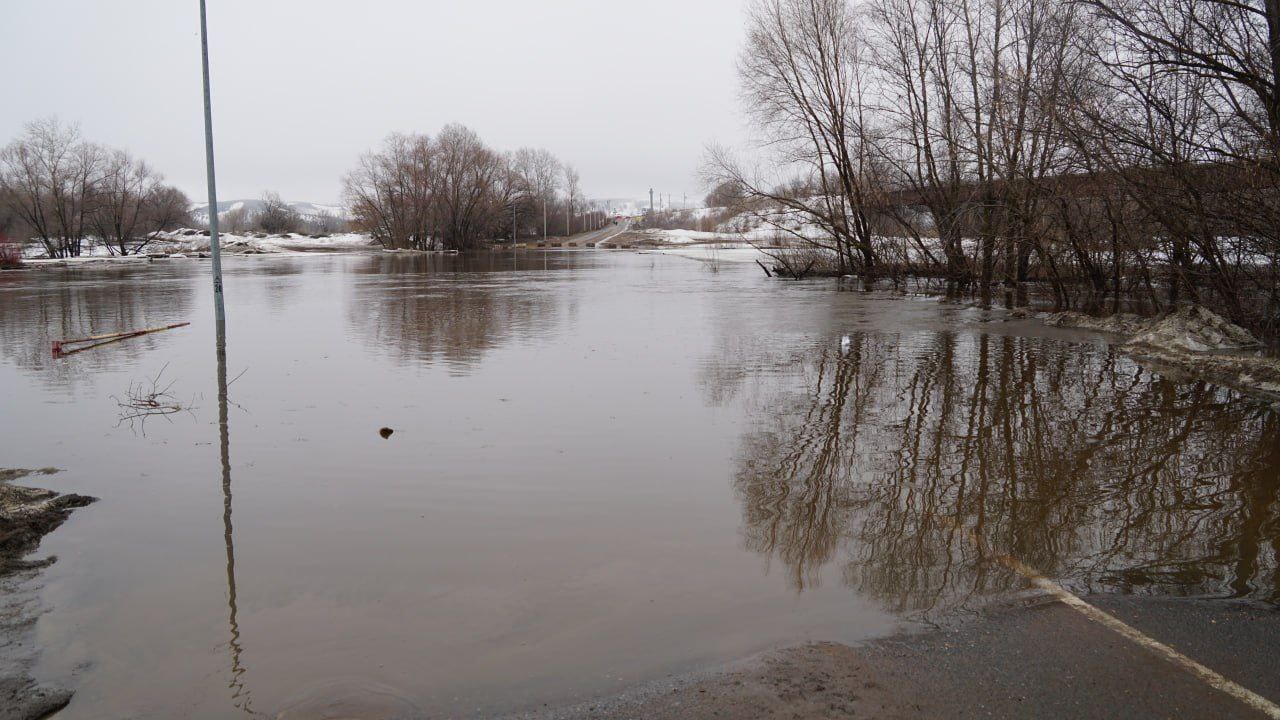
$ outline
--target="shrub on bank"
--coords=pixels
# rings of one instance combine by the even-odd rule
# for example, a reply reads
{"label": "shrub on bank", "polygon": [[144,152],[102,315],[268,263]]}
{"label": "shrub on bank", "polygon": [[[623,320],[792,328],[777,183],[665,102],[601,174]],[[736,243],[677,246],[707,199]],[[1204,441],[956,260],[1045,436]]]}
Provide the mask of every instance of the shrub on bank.
{"label": "shrub on bank", "polygon": [[0,269],[14,269],[22,266],[22,246],[18,243],[5,240],[0,237]]}

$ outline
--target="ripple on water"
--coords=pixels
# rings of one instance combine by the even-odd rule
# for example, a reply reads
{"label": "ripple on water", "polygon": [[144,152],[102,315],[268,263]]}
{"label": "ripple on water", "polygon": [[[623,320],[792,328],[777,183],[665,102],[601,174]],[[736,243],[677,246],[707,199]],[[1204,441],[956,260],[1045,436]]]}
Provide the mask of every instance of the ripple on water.
{"label": "ripple on water", "polygon": [[276,716],[278,720],[390,720],[396,718],[421,717],[421,710],[394,688],[374,681],[353,678],[319,683],[284,704]]}

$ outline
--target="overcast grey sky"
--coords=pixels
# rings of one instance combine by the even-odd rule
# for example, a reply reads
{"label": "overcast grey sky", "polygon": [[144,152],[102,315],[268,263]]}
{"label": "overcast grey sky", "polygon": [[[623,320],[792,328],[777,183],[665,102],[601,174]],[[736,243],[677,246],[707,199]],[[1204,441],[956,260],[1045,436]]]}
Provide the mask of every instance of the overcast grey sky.
{"label": "overcast grey sky", "polygon": [[[256,197],[269,188],[292,200],[339,201],[341,175],[390,131],[434,132],[449,121],[467,124],[495,148],[544,147],[579,167],[586,190],[594,197],[641,197],[651,185],[661,192],[702,196],[694,172],[707,142],[737,142],[743,135],[733,70],[743,34],[742,0],[454,0],[208,0],[220,199]],[[197,0],[0,0],[0,66],[6,70],[0,105],[0,145],[14,139],[28,120],[54,114],[79,126],[87,139],[129,149],[148,160],[196,201],[205,196],[201,115]]]}

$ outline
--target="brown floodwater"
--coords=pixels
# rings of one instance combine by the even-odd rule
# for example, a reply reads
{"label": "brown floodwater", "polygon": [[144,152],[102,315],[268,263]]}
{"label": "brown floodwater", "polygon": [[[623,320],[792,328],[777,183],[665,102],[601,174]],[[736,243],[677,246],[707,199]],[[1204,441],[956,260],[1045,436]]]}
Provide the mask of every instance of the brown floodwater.
{"label": "brown floodwater", "polygon": [[[0,273],[0,467],[60,467],[43,485],[101,497],[46,539],[40,552],[60,557],[39,581],[38,678],[77,690],[61,718],[282,717],[491,714],[574,701],[805,640],[861,641],[900,629],[961,620],[988,604],[1022,597],[1026,584],[992,558],[1011,554],[1077,591],[1280,600],[1280,416],[1266,407],[1204,382],[1165,379],[1119,354],[1093,334],[1000,320],[1000,312],[881,292],[838,291],[834,281],[770,282],[753,266],[709,267],[680,257],[583,251],[453,258],[363,255],[228,259],[226,401],[221,403],[207,264],[193,259],[124,267]],[[49,340],[184,321],[192,325],[53,360]],[[181,410],[142,418],[121,404],[154,381]]]}

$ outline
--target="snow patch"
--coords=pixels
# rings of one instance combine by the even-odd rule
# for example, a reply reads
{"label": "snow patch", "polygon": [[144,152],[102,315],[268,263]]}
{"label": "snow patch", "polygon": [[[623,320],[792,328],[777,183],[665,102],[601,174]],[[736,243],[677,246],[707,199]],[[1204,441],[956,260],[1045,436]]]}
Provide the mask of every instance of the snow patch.
{"label": "snow patch", "polygon": [[1262,343],[1245,329],[1200,306],[1195,306],[1182,309],[1152,325],[1129,341],[1128,345],[1153,347],[1157,349],[1198,353],[1249,349],[1261,347]]}

